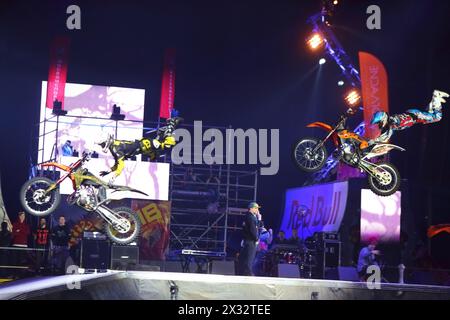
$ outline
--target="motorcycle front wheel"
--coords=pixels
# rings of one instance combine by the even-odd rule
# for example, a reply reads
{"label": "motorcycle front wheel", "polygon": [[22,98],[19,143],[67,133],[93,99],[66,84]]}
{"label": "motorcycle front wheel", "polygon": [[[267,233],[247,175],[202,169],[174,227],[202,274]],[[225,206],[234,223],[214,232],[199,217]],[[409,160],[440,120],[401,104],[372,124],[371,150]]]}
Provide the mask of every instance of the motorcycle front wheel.
{"label": "motorcycle front wheel", "polygon": [[20,201],[23,208],[26,212],[30,214],[35,216],[42,217],[46,216],[50,214],[56,210],[60,203],[61,198],[58,187],[48,193],[44,192],[55,182],[47,178],[43,177],[36,177],[26,182],[22,187],[20,191]]}
{"label": "motorcycle front wheel", "polygon": [[386,197],[391,195],[398,191],[399,187],[400,189],[401,180],[399,172],[395,166],[389,163],[380,163],[376,165],[385,170],[385,172],[376,177],[369,175],[368,180],[369,186],[372,191],[376,194],[380,196]]}
{"label": "motorcycle front wheel", "polygon": [[126,245],[136,240],[140,233],[141,228],[141,224],[135,212],[129,208],[125,207],[121,207],[113,209],[116,214],[120,216],[124,219],[128,221],[128,226],[127,230],[119,230],[119,228],[116,228],[108,223],[105,223],[105,230],[108,237],[115,243],[122,245]]}
{"label": "motorcycle front wheel", "polygon": [[318,139],[314,138],[303,138],[297,142],[294,146],[293,151],[293,157],[294,161],[299,168],[304,171],[310,173],[316,172],[322,169],[326,162],[328,156],[326,148],[323,145],[314,152],[315,148],[322,142]]}

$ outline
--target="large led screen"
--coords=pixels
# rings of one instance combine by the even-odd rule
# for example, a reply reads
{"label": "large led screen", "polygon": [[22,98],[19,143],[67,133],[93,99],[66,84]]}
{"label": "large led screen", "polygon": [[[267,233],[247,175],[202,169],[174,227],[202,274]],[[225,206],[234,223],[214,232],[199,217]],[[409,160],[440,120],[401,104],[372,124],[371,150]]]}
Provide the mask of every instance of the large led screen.
{"label": "large led screen", "polygon": [[[46,101],[47,81],[42,83],[39,133],[39,149],[36,162],[41,163],[54,159],[58,162],[68,165],[74,162],[86,150],[92,150],[98,152],[98,158],[92,158],[86,166],[95,176],[101,171],[107,170],[114,164],[112,155],[108,153],[103,153],[100,147],[94,143],[106,133],[110,133],[118,139],[123,140],[133,140],[142,138],[144,129],[143,125],[144,113],[145,90],[141,89],[101,86],[66,83],[64,109],[68,115],[56,117],[52,114],[53,110],[46,107]],[[121,185],[126,185],[147,193],[148,197],[134,193],[125,195],[129,198],[139,199],[168,200],[169,172],[169,164],[143,162],[140,155],[135,159],[127,161],[124,171],[114,183]],[[124,121],[110,120],[114,105],[120,106],[120,114],[126,115]],[[61,194],[69,194],[73,192],[70,182],[68,179],[61,185]],[[67,141],[71,142],[75,154],[68,155],[63,152],[64,145]]]}
{"label": "large led screen", "polygon": [[371,190],[361,189],[361,241],[367,243],[372,238],[376,238],[382,243],[387,243],[398,242],[400,239],[401,221],[401,191],[397,192],[393,195],[388,197],[382,197],[375,195]]}

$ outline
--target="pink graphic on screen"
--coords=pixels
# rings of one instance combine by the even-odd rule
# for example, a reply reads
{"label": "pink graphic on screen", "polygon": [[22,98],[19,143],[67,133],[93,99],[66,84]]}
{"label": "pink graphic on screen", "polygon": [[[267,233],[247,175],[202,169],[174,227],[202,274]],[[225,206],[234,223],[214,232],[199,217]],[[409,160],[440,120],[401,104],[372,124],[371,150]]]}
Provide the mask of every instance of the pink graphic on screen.
{"label": "pink graphic on screen", "polygon": [[381,243],[386,243],[399,242],[400,238],[401,222],[401,192],[398,192],[389,197],[379,197],[370,190],[363,189],[361,192],[361,241],[364,243],[368,243],[371,238],[376,238]]}

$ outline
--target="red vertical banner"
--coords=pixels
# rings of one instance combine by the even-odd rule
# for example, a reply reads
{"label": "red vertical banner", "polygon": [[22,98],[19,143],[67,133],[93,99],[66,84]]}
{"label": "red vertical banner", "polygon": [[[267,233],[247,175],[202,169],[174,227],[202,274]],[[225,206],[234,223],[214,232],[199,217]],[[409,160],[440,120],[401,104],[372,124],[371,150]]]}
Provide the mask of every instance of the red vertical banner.
{"label": "red vertical banner", "polygon": [[47,88],[47,92],[46,107],[52,109],[56,99],[62,103],[62,109],[64,109],[64,98],[65,86],[67,77],[68,63],[68,59],[70,42],[69,38],[65,37],[56,37],[51,46],[50,53],[50,64],[49,71]]}
{"label": "red vertical banner", "polygon": [[388,91],[388,79],[386,70],[382,62],[374,56],[365,52],[359,52],[361,80],[362,93],[364,110],[365,132],[365,137],[368,139],[372,139],[378,136],[380,132],[377,126],[372,126],[370,123],[374,113],[381,111],[389,112]]}
{"label": "red vertical banner", "polygon": [[175,88],[175,49],[166,49],[164,59],[164,66],[162,80],[161,96],[160,107],[160,118],[169,119],[174,106]]}

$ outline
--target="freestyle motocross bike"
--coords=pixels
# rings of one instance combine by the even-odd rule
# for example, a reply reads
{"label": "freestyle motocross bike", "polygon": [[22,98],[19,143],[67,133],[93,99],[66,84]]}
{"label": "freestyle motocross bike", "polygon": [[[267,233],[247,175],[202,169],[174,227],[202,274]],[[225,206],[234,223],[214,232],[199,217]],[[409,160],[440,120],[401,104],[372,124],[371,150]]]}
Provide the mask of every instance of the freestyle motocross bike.
{"label": "freestyle motocross bike", "polygon": [[138,237],[141,226],[140,222],[136,215],[130,208],[124,207],[112,209],[106,206],[112,200],[107,197],[107,191],[113,192],[128,191],[148,195],[140,191],[129,187],[112,185],[105,182],[90,173],[83,165],[85,162],[90,160],[91,153],[83,153],[83,156],[74,163],[68,166],[54,162],[45,163],[40,166],[43,168],[58,168],[62,170],[62,175],[56,182],[46,177],[35,177],[26,182],[22,187],[20,193],[20,201],[25,211],[32,215],[40,217],[47,216],[56,210],[60,203],[61,199],[59,189],[59,185],[67,178],[71,179],[74,192],[68,196],[67,201],[71,205],[75,204],[89,212],[95,212],[101,216],[105,222],[104,227],[107,235],[113,242],[124,245],[133,242]]}
{"label": "freestyle motocross bike", "polygon": [[376,142],[371,144],[363,138],[353,132],[346,130],[345,126],[347,119],[347,115],[342,115],[338,123],[333,127],[327,124],[320,122],[315,122],[308,125],[307,128],[321,128],[329,133],[324,139],[310,138],[302,138],[294,145],[293,152],[293,158],[298,167],[304,171],[309,173],[313,173],[321,170],[327,161],[328,153],[325,145],[327,141],[331,139],[337,149],[333,155],[340,161],[352,167],[360,169],[363,172],[367,173],[369,186],[374,193],[380,196],[389,196],[395,193],[399,189],[401,182],[400,174],[395,166],[387,162],[374,163],[369,160],[385,155],[392,150],[397,150],[404,151],[406,150],[393,144]]}

